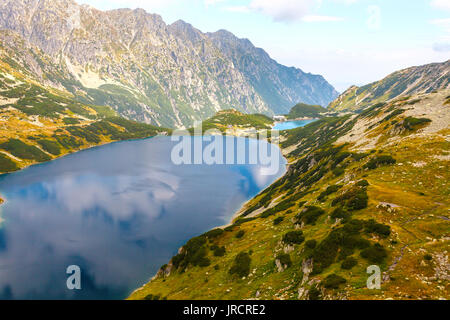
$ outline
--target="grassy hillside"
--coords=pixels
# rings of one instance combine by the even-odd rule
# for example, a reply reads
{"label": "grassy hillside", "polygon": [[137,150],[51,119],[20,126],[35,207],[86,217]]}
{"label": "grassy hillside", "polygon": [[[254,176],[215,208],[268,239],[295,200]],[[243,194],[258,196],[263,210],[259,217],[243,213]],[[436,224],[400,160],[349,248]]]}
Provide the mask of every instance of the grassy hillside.
{"label": "grassy hillside", "polygon": [[287,116],[288,119],[314,118],[318,118],[321,117],[320,113],[324,113],[327,112],[327,109],[322,107],[323,106],[315,105],[310,105],[302,103],[299,103],[291,109],[291,110]]}
{"label": "grassy hillside", "polygon": [[4,61],[0,61],[0,173],[12,172],[35,163],[47,161],[71,152],[113,141],[151,136],[168,131],[150,125],[142,124],[119,117],[111,108],[84,104],[74,101],[68,93],[40,86],[12,67]]}
{"label": "grassy hillside", "polygon": [[[305,127],[285,132],[282,144],[283,151],[290,163],[287,174],[246,204],[230,226],[213,230],[190,240],[168,264],[163,266],[153,280],[132,294],[129,299],[419,299],[450,298],[450,270],[448,259],[450,220],[450,174],[449,165],[450,145],[448,141],[450,117],[450,89],[435,93],[425,94],[372,106],[360,115],[322,119]],[[366,286],[367,277],[366,268],[375,264],[383,271],[381,289],[369,290]]]}
{"label": "grassy hillside", "polygon": [[412,95],[422,93],[430,93],[437,90],[446,89],[450,89],[450,60],[443,63],[435,63],[417,67],[413,67],[398,71],[381,80],[362,87],[353,86],[343,93],[334,101],[328,106],[328,110],[333,112],[342,111],[353,111],[360,112],[371,105],[380,102],[388,101],[402,97],[406,98]]}
{"label": "grassy hillside", "polygon": [[[209,119],[202,122],[202,126],[203,132],[209,130],[216,129],[222,132],[229,130],[235,129],[239,130],[245,129],[249,129],[253,128],[257,130],[266,129],[271,129],[273,124],[273,120],[265,115],[259,114],[245,114],[233,109],[228,110],[220,111],[213,117]],[[190,131],[194,131],[191,128]]]}

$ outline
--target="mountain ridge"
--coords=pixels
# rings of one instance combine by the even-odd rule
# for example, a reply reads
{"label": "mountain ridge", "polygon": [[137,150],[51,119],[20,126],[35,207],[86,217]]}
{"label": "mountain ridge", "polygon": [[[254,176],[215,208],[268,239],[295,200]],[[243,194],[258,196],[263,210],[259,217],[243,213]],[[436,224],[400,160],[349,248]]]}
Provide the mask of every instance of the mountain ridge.
{"label": "mountain ridge", "polygon": [[327,108],[331,112],[361,111],[373,104],[380,102],[389,101],[399,97],[405,97],[412,94],[423,93],[429,93],[437,90],[450,88],[450,60],[440,63],[434,63],[406,68],[392,73],[382,79],[360,87],[353,85],[337,97],[337,99],[330,103]]}
{"label": "mountain ridge", "polygon": [[[186,126],[214,115],[218,110],[234,108],[246,113],[262,113],[271,115],[303,100],[325,104],[333,100],[338,93],[321,77],[307,74],[297,69],[285,69],[269,60],[261,48],[245,58],[252,63],[252,68],[246,68],[237,61],[233,61],[225,52],[225,45],[218,49],[219,40],[183,21],[178,21],[167,25],[159,15],[147,13],[144,9],[121,9],[102,11],[89,6],[81,6],[70,0],[0,0],[0,28],[14,31],[24,39],[41,50],[49,57],[44,63],[54,64],[60,69],[58,74],[51,74],[54,86],[66,88],[79,102],[100,105],[109,105],[126,118],[163,126]],[[262,56],[271,63],[269,69],[254,63]],[[236,48],[230,48],[227,52],[232,52]],[[263,92],[267,87],[269,93]]]}

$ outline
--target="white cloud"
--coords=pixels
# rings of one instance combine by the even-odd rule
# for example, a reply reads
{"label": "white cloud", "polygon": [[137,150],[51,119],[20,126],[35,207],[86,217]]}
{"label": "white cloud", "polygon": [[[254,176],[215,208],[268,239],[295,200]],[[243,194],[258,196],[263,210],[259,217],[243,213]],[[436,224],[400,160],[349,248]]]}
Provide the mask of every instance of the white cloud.
{"label": "white cloud", "polygon": [[445,42],[443,43],[435,43],[433,46],[433,50],[437,52],[450,52],[450,42]]}
{"label": "white cloud", "polygon": [[299,0],[295,1],[289,0],[254,0],[249,4],[249,9],[253,11],[259,12],[265,15],[272,17],[276,21],[285,21],[290,22],[295,21],[299,21],[310,12],[311,9],[321,1],[315,0]]}
{"label": "white cloud", "polygon": [[330,16],[312,15],[307,15],[302,18],[302,21],[307,22],[335,22],[342,21],[345,20],[341,17]]}
{"label": "white cloud", "polygon": [[432,6],[438,9],[450,10],[450,1],[448,0],[432,0],[431,3]]}
{"label": "white cloud", "polygon": [[[242,13],[255,12],[271,17],[274,21],[281,22],[294,22],[298,21],[309,22],[319,22],[342,21],[345,19],[338,17],[312,14],[310,13],[322,5],[324,0],[298,0],[294,1],[290,0],[252,0],[248,6],[233,6],[225,7],[224,10],[232,12],[238,12]],[[348,5],[354,3],[359,0],[326,0]],[[217,3],[225,1],[227,0],[205,0],[205,2]]]}
{"label": "white cloud", "polygon": [[216,5],[223,2],[228,1],[226,0],[204,0],[205,5],[207,6]]}
{"label": "white cloud", "polygon": [[231,12],[246,13],[250,12],[250,9],[246,6],[231,6],[229,7],[225,7],[224,10],[227,11]]}

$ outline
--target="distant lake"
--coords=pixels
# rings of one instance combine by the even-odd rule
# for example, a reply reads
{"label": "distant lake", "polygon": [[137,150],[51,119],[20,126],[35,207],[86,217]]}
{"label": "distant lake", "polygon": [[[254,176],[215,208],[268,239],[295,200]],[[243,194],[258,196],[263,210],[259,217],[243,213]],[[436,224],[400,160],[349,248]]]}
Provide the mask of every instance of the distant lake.
{"label": "distant lake", "polygon": [[[3,220],[0,225],[0,299],[124,299],[135,289],[145,283],[156,273],[160,266],[166,263],[188,239],[229,222],[234,213],[246,202],[285,173],[285,161],[283,157],[276,175],[268,176],[262,174],[264,168],[260,165],[176,165],[171,162],[170,154],[175,143],[168,137],[157,137],[149,139],[120,142],[86,150],[46,163],[34,166],[16,173],[0,176],[0,192],[7,202],[0,207],[0,216]],[[81,267],[82,290],[69,291],[66,286],[66,268],[70,265],[77,265]],[[280,150],[275,146],[265,144],[274,153],[280,155]],[[244,139],[228,137],[222,139]]]}
{"label": "distant lake", "polygon": [[274,127],[272,128],[275,130],[279,130],[279,131],[295,129],[296,128],[305,126],[310,123],[317,121],[317,119],[307,119],[309,120],[305,120],[289,121],[276,123]]}

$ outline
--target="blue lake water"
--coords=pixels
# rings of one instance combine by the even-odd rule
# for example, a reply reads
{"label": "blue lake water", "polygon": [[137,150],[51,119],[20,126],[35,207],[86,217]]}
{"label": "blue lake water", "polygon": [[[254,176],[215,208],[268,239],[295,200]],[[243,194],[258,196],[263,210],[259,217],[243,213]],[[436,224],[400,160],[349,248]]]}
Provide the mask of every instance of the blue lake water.
{"label": "blue lake water", "polygon": [[272,128],[275,130],[279,130],[279,131],[295,129],[296,128],[305,126],[310,123],[317,121],[317,119],[307,119],[309,120],[305,120],[289,121],[276,123],[274,127]]}
{"label": "blue lake water", "polygon": [[[34,166],[16,173],[0,176],[0,192],[7,202],[0,207],[0,216],[3,221],[0,225],[0,299],[122,299],[153,276],[161,265],[165,264],[189,238],[229,222],[234,213],[246,201],[254,196],[285,173],[285,161],[277,147],[269,145],[273,153],[281,158],[276,175],[264,175],[263,165],[174,165],[171,160],[171,151],[176,142],[172,142],[169,137],[157,137],[149,139],[115,143],[83,151],[46,163]],[[68,290],[66,284],[67,276],[66,269],[69,265],[78,265],[81,269],[81,290]],[[238,139],[229,137],[222,139]]]}

